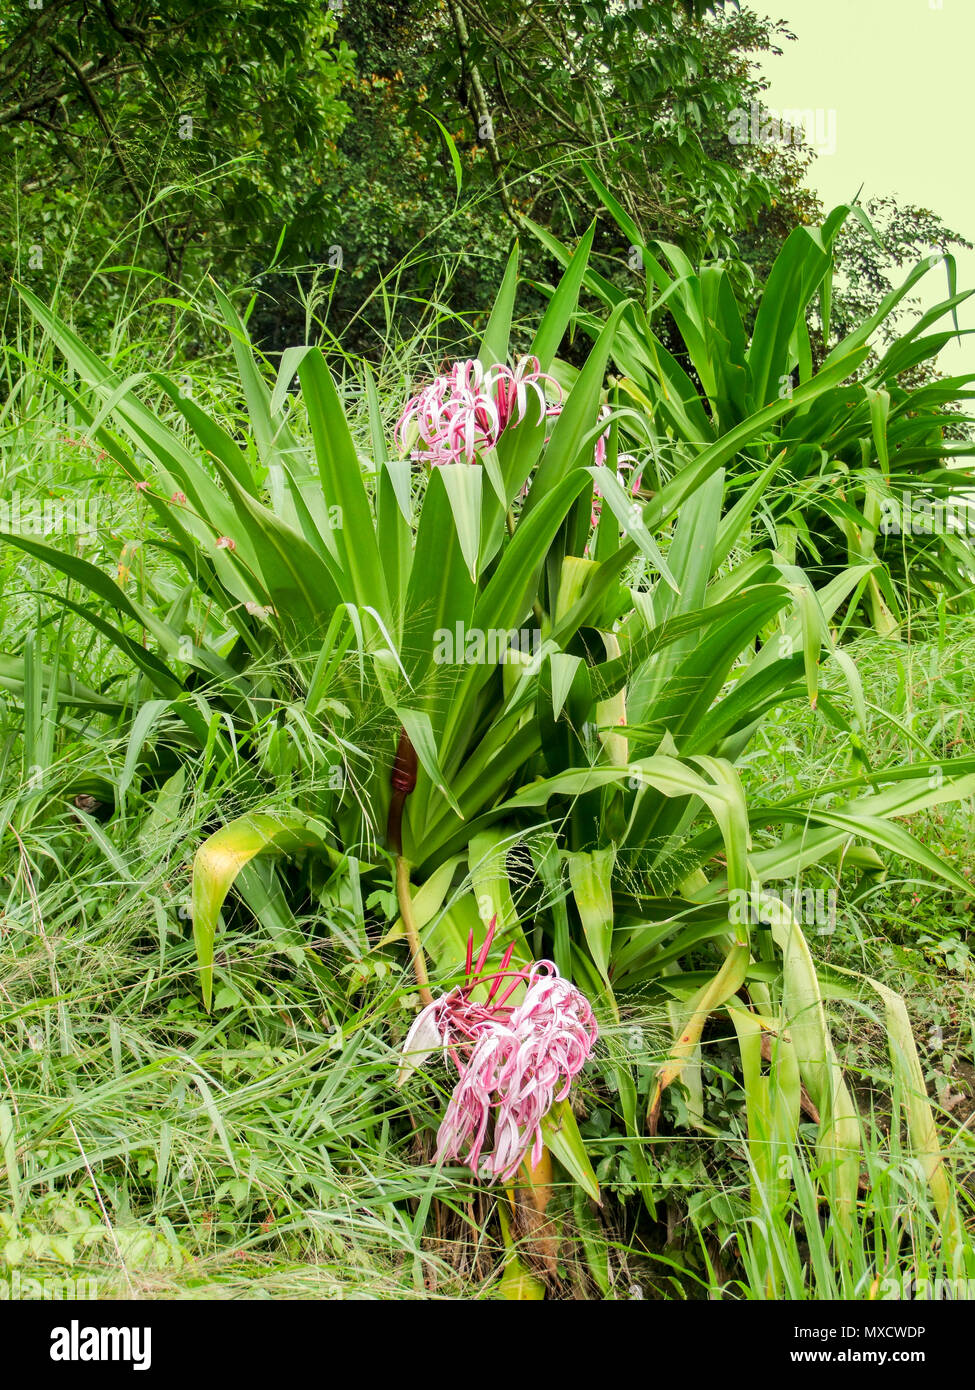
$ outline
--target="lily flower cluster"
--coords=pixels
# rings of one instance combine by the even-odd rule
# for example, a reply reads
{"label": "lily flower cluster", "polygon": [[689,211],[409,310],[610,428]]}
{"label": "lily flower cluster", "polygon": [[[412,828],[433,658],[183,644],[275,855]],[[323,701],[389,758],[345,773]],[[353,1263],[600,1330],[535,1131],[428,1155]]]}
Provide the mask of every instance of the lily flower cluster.
{"label": "lily flower cluster", "polygon": [[[514,943],[508,946],[497,972],[482,974],[494,938],[496,917],[491,923],[477,961],[473,963],[473,934],[468,941],[465,983],[436,999],[418,1014],[403,1046],[405,1066],[419,1065],[438,1047],[456,1067],[459,1076],[438,1133],[436,1159],[464,1162],[478,1177],[505,1182],[511,1179],[530,1153],[533,1167],[541,1160],[543,1149],[542,1121],[554,1103],[567,1098],[572,1082],[585,1063],[599,1034],[589,1000],[548,961],[539,961],[524,969],[509,970]],[[511,1006],[508,1001],[522,983],[526,988],[520,1003]],[[483,1002],[471,998],[479,986],[490,986]]]}
{"label": "lily flower cluster", "polygon": [[[421,441],[424,447],[411,450],[411,459],[436,465],[460,462],[475,463],[478,452],[495,447],[504,429],[518,424],[527,416],[531,397],[538,401],[539,419],[559,411],[562,392],[554,378],[541,371],[538,357],[522,357],[514,368],[499,363],[486,368],[478,359],[455,363],[446,375],[441,375],[408,402],[396,426],[395,436],[404,453],[411,442]],[[546,384],[559,394],[551,405],[546,398]]]}

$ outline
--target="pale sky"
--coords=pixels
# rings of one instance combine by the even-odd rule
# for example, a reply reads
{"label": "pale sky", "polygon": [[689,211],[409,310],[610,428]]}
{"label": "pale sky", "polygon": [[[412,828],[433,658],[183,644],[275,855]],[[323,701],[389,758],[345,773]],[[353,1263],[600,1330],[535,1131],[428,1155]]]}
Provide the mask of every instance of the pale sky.
{"label": "pale sky", "polygon": [[[783,43],[784,55],[764,59],[760,69],[771,85],[763,100],[774,110],[811,109],[819,113],[822,152],[810,168],[808,181],[829,208],[852,198],[863,183],[862,202],[872,195],[888,195],[936,212],[948,226],[975,242],[975,0],[742,0],[755,13],[785,20],[797,41]],[[948,346],[941,354],[938,365],[947,372],[975,372],[975,335]],[[948,295],[943,266],[930,271],[921,287],[924,305],[934,304]],[[958,251],[958,289],[975,288],[975,252]],[[959,310],[960,327],[975,328],[975,296]],[[835,150],[828,154],[830,130],[835,111]]]}

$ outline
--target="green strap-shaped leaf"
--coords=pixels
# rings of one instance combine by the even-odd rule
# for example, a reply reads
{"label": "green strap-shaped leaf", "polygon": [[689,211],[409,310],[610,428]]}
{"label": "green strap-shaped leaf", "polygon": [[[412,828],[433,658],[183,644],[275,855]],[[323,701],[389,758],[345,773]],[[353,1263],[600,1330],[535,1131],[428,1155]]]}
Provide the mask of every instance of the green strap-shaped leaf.
{"label": "green strap-shaped leaf", "polygon": [[481,521],[483,473],[480,468],[462,463],[440,465],[436,473],[442,480],[448,498],[462,556],[472,580],[477,582]]}
{"label": "green strap-shaped leaf", "polygon": [[594,1201],[601,1203],[599,1184],[585,1148],[569,1099],[554,1104],[542,1121],[542,1133],[545,1144],[571,1176]]}
{"label": "green strap-shaped leaf", "polygon": [[514,302],[518,281],[519,251],[516,243],[509,256],[503,279],[478,351],[478,357],[485,367],[506,363]]}
{"label": "green strap-shaped leaf", "polygon": [[614,309],[598,338],[577,380],[564,403],[541,461],[536,471],[522,515],[526,518],[564,478],[576,464],[591,462],[582,455],[596,424],[606,369],[617,327],[629,301],[625,301]]}
{"label": "green strap-shaped leaf", "polygon": [[395,712],[408,736],[421,766],[435,788],[445,799],[453,811],[463,819],[463,813],[448,785],[439,761],[430,716],[424,711],[396,705]]}
{"label": "green strap-shaped leaf", "polygon": [[611,990],[610,977],[614,915],[612,887],[616,861],[615,847],[588,852],[570,852],[566,854],[571,888],[590,953],[607,988]]}
{"label": "green strap-shaped leaf", "polygon": [[313,437],[322,490],[327,504],[340,508],[341,525],[333,532],[337,555],[358,605],[374,607],[389,625],[389,606],[370,505],[357,455],[341,403],[321,351],[313,347],[302,358],[298,371]]}
{"label": "green strap-shaped leaf", "polygon": [[631,539],[638,549],[655,567],[666,583],[676,594],[680,593],[679,585],[652,536],[643,523],[642,510],[631,495],[623,490],[614,472],[604,466],[592,466],[587,470],[593,478],[595,486],[626,535]]}
{"label": "green strap-shaped leaf", "polygon": [[850,1233],[854,1217],[859,1169],[860,1135],[859,1118],[832,1045],[815,966],[802,932],[792,913],[778,900],[766,895],[762,908],[771,922],[772,937],[782,952],[784,1023],[790,1035],[801,1074],[821,1117],[816,1149],[826,1177],[832,1213],[843,1233]]}
{"label": "green strap-shaped leaf", "polygon": [[205,1007],[209,1010],[212,998],[214,941],[220,911],[231,887],[243,867],[259,854],[291,855],[314,848],[334,859],[340,858],[337,851],[328,844],[323,827],[303,817],[256,813],[247,815],[225,825],[201,845],[194,858],[191,893],[194,937]]}

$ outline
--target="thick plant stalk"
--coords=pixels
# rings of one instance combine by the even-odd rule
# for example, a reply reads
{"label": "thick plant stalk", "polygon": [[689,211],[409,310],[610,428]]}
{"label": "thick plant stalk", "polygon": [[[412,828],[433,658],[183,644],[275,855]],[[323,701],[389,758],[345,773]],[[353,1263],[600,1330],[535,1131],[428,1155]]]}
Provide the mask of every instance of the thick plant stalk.
{"label": "thick plant stalk", "polygon": [[[554,1279],[557,1275],[559,1240],[555,1226],[546,1213],[552,1191],[553,1175],[551,1154],[546,1146],[538,1164],[533,1166],[529,1156],[520,1169],[517,1182],[506,1188],[507,1209],[504,1201],[499,1199],[498,1212],[503,1242],[506,1251],[500,1289],[505,1301],[536,1301],[544,1299],[548,1291],[546,1283],[538,1274],[542,1270]],[[529,1257],[527,1262],[519,1255],[519,1245]]]}
{"label": "thick plant stalk", "polygon": [[499,1287],[505,1301],[541,1301],[545,1299],[547,1291],[545,1282],[529,1271],[517,1254],[517,1240],[511,1226],[511,1216],[506,1209],[504,1201],[499,1200],[497,1208],[503,1243],[505,1248],[503,1271]]}
{"label": "thick plant stalk", "polygon": [[402,816],[406,797],[415,789],[417,774],[417,756],[405,730],[401,731],[391,776],[392,793],[387,824],[387,840],[396,857],[396,888],[398,904],[411,954],[411,961],[421,1001],[425,1007],[433,1002],[426,962],[414,916],[409,874],[410,865],[402,854]]}
{"label": "thick plant stalk", "polygon": [[509,1194],[515,1226],[524,1229],[527,1250],[548,1275],[556,1277],[558,1268],[559,1236],[554,1222],[548,1213],[554,1182],[551,1151],[545,1146],[538,1164],[533,1166],[529,1157],[520,1169],[522,1180]]}
{"label": "thick plant stalk", "polygon": [[412,965],[421,1001],[425,1007],[434,1001],[429,985],[429,977],[425,957],[413,914],[409,875],[409,863],[399,854],[396,861],[396,882],[398,903],[411,955]]}

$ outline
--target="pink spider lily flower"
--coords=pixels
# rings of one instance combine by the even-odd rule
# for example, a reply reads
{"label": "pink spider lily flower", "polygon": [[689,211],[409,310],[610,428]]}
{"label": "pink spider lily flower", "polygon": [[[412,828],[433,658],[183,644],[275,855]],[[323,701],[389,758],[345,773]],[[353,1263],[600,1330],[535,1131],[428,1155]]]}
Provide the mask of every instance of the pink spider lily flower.
{"label": "pink spider lily flower", "polygon": [[[490,370],[501,429],[509,425],[518,425],[527,415],[529,394],[533,394],[539,404],[539,420],[556,409],[561,409],[561,389],[556,380],[547,373],[542,373],[538,356],[525,356],[520,359],[513,370],[501,364]],[[558,394],[556,402],[548,403],[545,392],[545,384],[552,386]]]}
{"label": "pink spider lily flower", "polygon": [[[533,1166],[541,1160],[544,1145],[541,1124],[552,1105],[568,1096],[572,1081],[586,1061],[599,1034],[592,1009],[584,995],[560,975],[552,961],[539,961],[524,969],[509,969],[514,943],[509,944],[497,972],[482,974],[496,932],[493,918],[476,963],[473,959],[473,934],[469,937],[464,983],[436,999],[418,1014],[404,1044],[402,1075],[421,1063],[439,1047],[460,1073],[438,1133],[436,1160],[463,1161],[477,1177],[508,1182],[530,1154]],[[474,1001],[472,993],[484,984],[490,987],[485,1001]],[[508,1003],[519,984],[527,987],[520,1004]]]}
{"label": "pink spider lily flower", "polygon": [[408,402],[396,426],[395,437],[405,452],[409,438],[417,438],[425,447],[411,451],[412,459],[437,464],[465,461],[473,463],[478,449],[492,446],[500,427],[496,407],[485,385],[485,371],[480,361],[468,361],[454,364],[448,374],[439,376]]}
{"label": "pink spider lily flower", "polygon": [[410,442],[420,441],[424,447],[411,450],[413,460],[436,465],[464,461],[474,463],[479,452],[495,447],[503,430],[518,424],[526,417],[530,393],[538,399],[541,413],[546,413],[545,382],[557,386],[553,379],[541,372],[538,358],[528,357],[520,360],[514,369],[500,363],[486,368],[478,359],[455,363],[447,374],[439,376],[407,403],[395,429],[395,438],[405,453]]}

